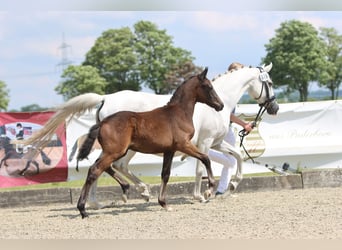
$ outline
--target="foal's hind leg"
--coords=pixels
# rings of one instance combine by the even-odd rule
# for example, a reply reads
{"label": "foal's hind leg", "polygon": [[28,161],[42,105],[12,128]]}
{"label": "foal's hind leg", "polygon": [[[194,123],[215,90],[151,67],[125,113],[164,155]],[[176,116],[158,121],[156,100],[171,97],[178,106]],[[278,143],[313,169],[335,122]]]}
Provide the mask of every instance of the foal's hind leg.
{"label": "foal's hind leg", "polygon": [[[107,174],[108,174],[116,180],[119,184],[121,188],[123,193],[122,196],[122,200],[126,203],[128,199],[128,195],[130,186],[130,184],[123,179],[119,174],[110,167],[106,170],[105,170]],[[95,180],[93,184],[92,184],[90,188],[89,195],[88,206],[94,209],[100,209],[104,207],[104,206],[99,203],[96,196],[97,188],[97,180]]]}
{"label": "foal's hind leg", "polygon": [[89,168],[87,176],[86,181],[82,188],[79,200],[78,201],[77,207],[81,214],[82,218],[88,217],[88,215],[85,210],[85,205],[88,197],[89,191],[91,186],[94,182],[103,172],[104,171],[108,169],[113,159],[110,155],[106,154],[102,154],[98,160]]}
{"label": "foal's hind leg", "polygon": [[159,204],[168,211],[172,210],[171,208],[167,206],[166,201],[166,187],[169,180],[171,168],[172,160],[175,152],[165,152],[164,154],[162,171],[161,175],[162,181],[160,188],[160,191],[158,199]]}
{"label": "foal's hind leg", "polygon": [[119,184],[121,188],[123,193],[122,196],[122,200],[126,203],[127,201],[129,192],[130,184],[121,177],[120,174],[116,173],[118,172],[116,171],[110,167],[105,171],[116,180]]}

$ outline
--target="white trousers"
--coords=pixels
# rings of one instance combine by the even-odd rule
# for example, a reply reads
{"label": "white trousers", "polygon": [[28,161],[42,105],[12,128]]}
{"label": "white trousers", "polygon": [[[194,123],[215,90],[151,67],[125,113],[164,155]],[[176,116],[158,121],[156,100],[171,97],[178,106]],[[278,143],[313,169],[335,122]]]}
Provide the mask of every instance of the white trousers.
{"label": "white trousers", "polygon": [[[237,164],[237,162],[234,156],[230,155],[226,155],[221,152],[216,151],[211,149],[208,154],[210,159],[210,160],[214,161],[223,165],[219,182],[217,187],[217,191],[223,193],[227,190],[231,177],[236,170]],[[234,133],[230,127],[224,140],[230,144],[234,146],[235,146],[235,137]]]}

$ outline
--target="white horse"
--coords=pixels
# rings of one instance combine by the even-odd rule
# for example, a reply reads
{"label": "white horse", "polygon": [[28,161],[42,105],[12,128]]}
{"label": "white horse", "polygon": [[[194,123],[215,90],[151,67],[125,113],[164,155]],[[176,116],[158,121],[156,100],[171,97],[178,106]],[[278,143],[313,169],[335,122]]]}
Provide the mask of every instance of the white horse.
{"label": "white horse", "polygon": [[[279,108],[274,95],[271,78],[268,73],[272,69],[272,64],[269,65],[260,67],[244,67],[238,70],[226,72],[213,80],[213,85],[216,91],[225,105],[224,110],[217,112],[207,106],[200,103],[196,104],[193,120],[195,129],[195,134],[192,139],[192,143],[198,147],[201,152],[207,154],[210,148],[223,152],[225,154],[232,154],[237,160],[237,168],[235,178],[229,183],[236,188],[242,178],[242,158],[239,150],[222,140],[227,133],[230,120],[230,114],[233,110],[243,94],[247,91],[251,97],[255,99],[258,104],[266,109],[269,114],[276,114]],[[79,115],[101,103],[97,111],[97,120],[99,121],[108,116],[119,111],[126,110],[138,112],[151,110],[164,105],[169,101],[171,95],[158,95],[150,93],[140,92],[126,90],[106,95],[100,95],[93,93],[80,95],[71,99],[56,109],[55,115],[46,123],[42,129],[28,139],[30,140],[25,143],[34,143],[38,146],[43,146],[46,141],[50,140],[58,125],[74,115]],[[127,167],[130,160],[134,156],[135,152],[130,151],[123,157],[112,164],[114,168],[137,185],[141,192],[141,194],[147,201],[149,198],[149,194],[147,186],[132,173]],[[205,201],[209,197],[204,197],[201,193],[201,184],[204,168],[201,162],[197,160],[195,186],[193,194],[194,198],[200,201]],[[96,203],[96,182],[90,194],[89,201]]]}

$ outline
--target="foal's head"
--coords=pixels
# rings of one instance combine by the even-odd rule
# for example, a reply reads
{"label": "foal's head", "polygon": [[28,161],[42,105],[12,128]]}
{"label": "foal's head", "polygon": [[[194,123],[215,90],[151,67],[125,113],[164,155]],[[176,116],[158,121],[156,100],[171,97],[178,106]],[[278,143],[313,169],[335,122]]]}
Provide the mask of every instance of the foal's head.
{"label": "foal's head", "polygon": [[223,102],[217,94],[212,85],[210,80],[206,77],[208,69],[207,67],[203,72],[197,75],[192,76],[186,81],[181,84],[176,90],[171,99],[169,103],[188,102],[192,102],[193,106],[196,102],[200,102],[206,104],[211,107],[218,111],[222,110],[224,106]]}
{"label": "foal's head", "polygon": [[195,89],[196,93],[196,101],[199,102],[204,103],[213,108],[217,111],[219,111],[223,109],[224,105],[222,101],[214,89],[212,84],[210,80],[206,77],[208,70],[207,66],[203,72],[197,75],[196,78],[198,81],[198,85]]}

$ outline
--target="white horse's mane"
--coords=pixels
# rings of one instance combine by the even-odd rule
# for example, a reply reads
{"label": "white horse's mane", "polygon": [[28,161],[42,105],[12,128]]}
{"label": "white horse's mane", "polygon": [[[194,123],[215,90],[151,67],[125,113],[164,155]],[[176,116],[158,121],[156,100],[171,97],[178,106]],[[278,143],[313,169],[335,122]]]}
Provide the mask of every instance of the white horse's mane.
{"label": "white horse's mane", "polygon": [[213,82],[219,78],[230,73],[232,73],[239,70],[246,68],[246,67],[251,68],[253,67],[251,66],[244,66],[243,64],[243,66],[231,69],[232,70],[227,70],[223,73],[216,75],[218,76],[213,77],[211,81]]}

